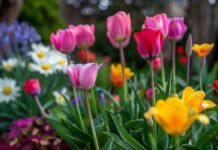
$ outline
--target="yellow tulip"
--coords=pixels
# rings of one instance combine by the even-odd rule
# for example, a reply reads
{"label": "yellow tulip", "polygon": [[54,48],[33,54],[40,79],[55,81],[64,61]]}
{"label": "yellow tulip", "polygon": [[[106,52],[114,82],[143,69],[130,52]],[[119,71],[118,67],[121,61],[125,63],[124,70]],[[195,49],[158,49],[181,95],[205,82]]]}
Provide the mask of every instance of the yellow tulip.
{"label": "yellow tulip", "polygon": [[214,44],[202,43],[204,44],[199,45],[201,44],[194,44],[194,46],[192,48],[195,53],[196,51],[196,54],[200,57],[202,57],[207,56],[214,46]]}
{"label": "yellow tulip", "polygon": [[[122,68],[121,64],[116,65],[116,67],[113,63],[111,66],[111,73],[110,78],[114,86],[115,86],[119,87],[123,85],[123,81]],[[126,81],[134,75],[134,71],[133,73],[130,68],[126,67],[125,68],[124,70],[125,78]]]}
{"label": "yellow tulip", "polygon": [[203,91],[196,91],[190,87],[186,87],[183,92],[182,97],[182,102],[183,102],[191,108],[195,113],[199,113],[204,110],[210,108],[214,107],[217,105],[210,100],[204,100],[205,94]]}
{"label": "yellow tulip", "polygon": [[186,132],[194,122],[197,119],[205,124],[209,123],[209,119],[204,115],[200,115],[195,113],[190,113],[190,108],[178,98],[178,96],[168,98],[165,102],[164,100],[160,100],[157,102],[155,107],[151,107],[149,111],[144,114],[145,118],[148,119],[154,116],[155,121],[169,134],[174,135],[180,135]]}

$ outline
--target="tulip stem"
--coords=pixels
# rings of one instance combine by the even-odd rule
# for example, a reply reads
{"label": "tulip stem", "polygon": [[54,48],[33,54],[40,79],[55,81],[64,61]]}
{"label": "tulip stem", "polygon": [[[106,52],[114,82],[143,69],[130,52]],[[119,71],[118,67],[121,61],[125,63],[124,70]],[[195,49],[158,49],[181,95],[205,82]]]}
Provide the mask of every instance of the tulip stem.
{"label": "tulip stem", "polygon": [[67,58],[68,65],[70,65],[70,63],[71,59],[69,54],[66,54],[66,58]]}
{"label": "tulip stem", "polygon": [[206,57],[203,57],[201,60],[201,64],[200,68],[199,79],[200,90],[203,90],[202,79],[202,74],[206,61]]}
{"label": "tulip stem", "polygon": [[175,139],[175,146],[176,146],[175,150],[180,150],[180,145],[179,136],[176,136]]}
{"label": "tulip stem", "polygon": [[173,91],[175,95],[176,93],[176,44],[173,40],[172,45],[172,57],[173,65],[172,63],[173,67],[172,65],[173,77]]}
{"label": "tulip stem", "polygon": [[80,123],[80,124],[82,127],[83,131],[85,131],[85,127],[84,124],[80,111],[80,107],[79,106],[77,92],[75,87],[73,87],[73,91],[75,100],[77,113]]}
{"label": "tulip stem", "polygon": [[88,64],[89,60],[88,51],[89,50],[85,49],[86,61]]}
{"label": "tulip stem", "polygon": [[88,91],[84,90],[85,102],[87,108],[88,116],[91,128],[94,141],[95,149],[98,150],[99,150],[99,147],[97,138],[95,129],[92,117],[92,115],[89,102],[87,92]]}
{"label": "tulip stem", "polygon": [[125,57],[123,47],[121,43],[120,44],[120,56],[122,68],[122,75],[123,79],[122,77],[123,83],[124,96],[124,100],[127,101],[127,84],[125,78]]}
{"label": "tulip stem", "polygon": [[95,112],[95,114],[97,114],[97,110],[96,101],[95,97],[94,88],[92,88],[91,91],[93,104]]}
{"label": "tulip stem", "polygon": [[187,64],[187,82],[186,80],[187,86],[189,86],[190,78],[190,56],[187,56],[188,59]]}
{"label": "tulip stem", "polygon": [[162,51],[160,55],[161,57],[161,71],[162,81],[162,85],[164,89],[165,91],[166,89],[166,84],[165,75],[164,64],[163,57],[163,53]]}
{"label": "tulip stem", "polygon": [[38,96],[35,96],[34,98],[36,102],[37,106],[39,109],[42,116],[42,117],[47,118],[48,118],[48,116],[44,110],[39,100]]}

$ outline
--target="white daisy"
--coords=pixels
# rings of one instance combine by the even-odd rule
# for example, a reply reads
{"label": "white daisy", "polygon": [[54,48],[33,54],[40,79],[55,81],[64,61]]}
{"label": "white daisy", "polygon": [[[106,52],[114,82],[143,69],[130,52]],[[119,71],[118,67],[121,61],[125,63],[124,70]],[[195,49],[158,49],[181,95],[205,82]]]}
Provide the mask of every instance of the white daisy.
{"label": "white daisy", "polygon": [[29,52],[28,55],[30,55],[33,61],[35,62],[39,62],[47,58],[50,54],[49,47],[45,46],[44,45],[40,43],[41,44],[32,44],[31,46],[33,50],[34,51]]}
{"label": "white daisy", "polygon": [[68,63],[67,60],[66,55],[62,54],[58,52],[53,52],[50,58],[50,60],[54,62],[55,64],[56,69],[64,72],[64,68],[67,67]]}
{"label": "white daisy", "polygon": [[12,71],[13,68],[17,66],[17,59],[15,58],[10,58],[6,60],[3,60],[2,63],[2,68],[7,71]]}
{"label": "white daisy", "polygon": [[39,72],[39,73],[44,75],[47,76],[52,74],[56,72],[55,63],[52,61],[48,60],[44,60],[42,61],[41,61],[37,63],[33,63],[29,64],[29,68],[31,71],[35,71]]}
{"label": "white daisy", "polygon": [[20,88],[16,86],[16,81],[12,79],[8,78],[3,78],[5,79],[0,78],[0,103],[3,102],[7,102],[16,100],[16,99],[20,94],[19,95]]}
{"label": "white daisy", "polygon": [[64,96],[65,96],[68,100],[70,96],[67,94],[67,89],[65,88],[64,87],[61,91],[61,92],[54,91],[53,94],[55,98],[56,103],[61,105],[65,105],[66,103]]}

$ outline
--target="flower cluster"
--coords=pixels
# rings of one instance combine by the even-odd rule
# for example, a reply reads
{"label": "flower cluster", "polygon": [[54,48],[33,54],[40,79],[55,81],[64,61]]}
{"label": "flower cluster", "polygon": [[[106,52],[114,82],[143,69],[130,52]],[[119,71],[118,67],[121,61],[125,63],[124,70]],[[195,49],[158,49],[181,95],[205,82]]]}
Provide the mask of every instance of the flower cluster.
{"label": "flower cluster", "polygon": [[3,136],[3,140],[8,144],[8,148],[13,147],[11,148],[18,149],[29,149],[27,150],[34,149],[45,149],[43,148],[50,149],[64,149],[66,150],[70,148],[67,145],[61,138],[57,136],[53,128],[46,122],[42,119],[38,117],[33,117],[29,118],[22,118],[13,122],[9,132],[4,134]]}

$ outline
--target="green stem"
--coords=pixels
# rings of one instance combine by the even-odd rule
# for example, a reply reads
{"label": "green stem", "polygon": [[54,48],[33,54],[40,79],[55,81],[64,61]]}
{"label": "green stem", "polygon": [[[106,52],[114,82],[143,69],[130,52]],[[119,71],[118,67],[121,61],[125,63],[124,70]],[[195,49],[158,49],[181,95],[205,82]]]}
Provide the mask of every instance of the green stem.
{"label": "green stem", "polygon": [[128,93],[127,88],[127,84],[125,78],[125,57],[123,47],[121,43],[120,45],[120,56],[122,68],[123,83],[123,87],[124,91],[123,89],[124,93],[124,100],[127,101],[127,93],[128,95],[127,91]]}
{"label": "green stem", "polygon": [[165,73],[164,64],[163,57],[163,53],[162,51],[160,55],[161,57],[161,66],[162,64],[161,69],[162,83],[162,85],[165,91],[166,89],[166,84]]}
{"label": "green stem", "polygon": [[93,103],[95,114],[97,114],[97,108],[96,101],[95,97],[94,88],[92,88],[91,91]]}
{"label": "green stem", "polygon": [[77,113],[80,123],[80,124],[82,127],[83,131],[85,131],[85,128],[83,120],[80,112],[82,112],[80,110],[80,106],[79,106],[77,92],[75,87],[73,87],[73,91],[75,100]]}
{"label": "green stem", "polygon": [[206,57],[203,57],[201,60],[200,71],[199,76],[199,80],[200,90],[203,90],[202,79],[202,74],[206,61]]}
{"label": "green stem", "polygon": [[151,150],[158,150],[157,147],[157,141],[155,141],[155,140],[151,133],[148,134],[150,140],[151,146]]}
{"label": "green stem", "polygon": [[42,116],[42,117],[47,118],[48,118],[48,116],[44,110],[39,100],[38,96],[35,96],[34,98],[36,102],[37,106],[39,109]]}
{"label": "green stem", "polygon": [[180,143],[179,136],[175,136],[175,146],[176,146],[175,150],[180,150]]}
{"label": "green stem", "polygon": [[172,63],[173,67],[172,65],[173,77],[173,91],[175,95],[176,93],[176,44],[173,40],[172,45],[172,57],[173,65]]}
{"label": "green stem", "polygon": [[190,56],[186,56],[188,57],[187,66],[187,77],[186,75],[187,82],[186,80],[187,86],[189,86],[190,78]]}
{"label": "green stem", "polygon": [[85,90],[84,89],[85,103],[87,108],[88,116],[91,128],[94,141],[95,149],[98,150],[99,150],[99,147],[97,138],[95,129],[92,117],[92,115],[89,102],[88,97],[87,91]]}

